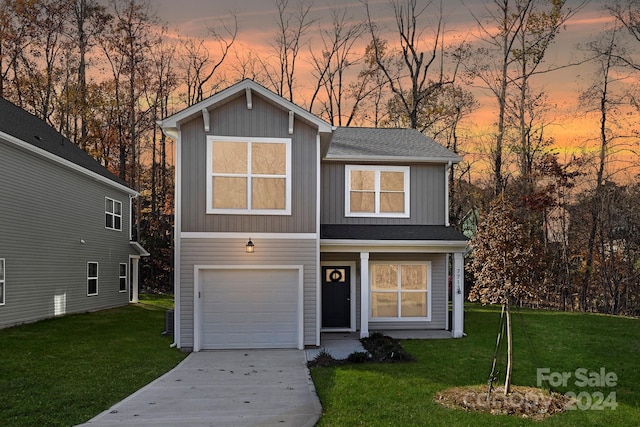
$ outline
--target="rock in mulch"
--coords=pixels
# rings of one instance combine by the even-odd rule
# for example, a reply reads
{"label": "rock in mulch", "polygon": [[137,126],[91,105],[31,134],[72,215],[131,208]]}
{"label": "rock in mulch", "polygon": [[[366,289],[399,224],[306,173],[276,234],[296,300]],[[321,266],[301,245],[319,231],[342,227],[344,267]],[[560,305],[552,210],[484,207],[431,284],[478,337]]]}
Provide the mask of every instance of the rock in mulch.
{"label": "rock in mulch", "polygon": [[445,390],[436,395],[435,401],[448,408],[485,412],[493,414],[512,415],[539,420],[564,411],[571,405],[571,399],[563,395],[532,387],[512,386],[512,392],[505,396],[501,388],[494,389],[488,398],[488,389],[486,385],[477,385],[479,386],[458,387]]}

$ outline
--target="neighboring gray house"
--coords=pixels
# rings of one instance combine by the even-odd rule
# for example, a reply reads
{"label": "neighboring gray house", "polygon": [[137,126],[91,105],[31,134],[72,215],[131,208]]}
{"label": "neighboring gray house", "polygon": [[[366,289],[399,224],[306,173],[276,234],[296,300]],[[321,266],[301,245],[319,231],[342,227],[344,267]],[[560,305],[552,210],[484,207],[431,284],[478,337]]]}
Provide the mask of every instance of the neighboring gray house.
{"label": "neighboring gray house", "polygon": [[[413,129],[334,128],[307,111],[250,80],[244,80],[158,123],[167,135],[176,140],[175,279],[175,339],[178,347],[187,350],[238,348],[301,348],[320,345],[321,331],[358,331],[363,338],[372,330],[413,329],[450,330],[454,338],[463,336],[463,255],[468,241],[448,224],[447,172],[460,158]],[[452,266],[453,324],[449,325],[448,267]]]}
{"label": "neighboring gray house", "polygon": [[66,314],[90,311],[124,305],[130,301],[130,291],[137,300],[138,259],[149,254],[137,243],[131,241],[130,226],[131,199],[138,194],[81,149],[38,118],[0,98],[0,328]]}

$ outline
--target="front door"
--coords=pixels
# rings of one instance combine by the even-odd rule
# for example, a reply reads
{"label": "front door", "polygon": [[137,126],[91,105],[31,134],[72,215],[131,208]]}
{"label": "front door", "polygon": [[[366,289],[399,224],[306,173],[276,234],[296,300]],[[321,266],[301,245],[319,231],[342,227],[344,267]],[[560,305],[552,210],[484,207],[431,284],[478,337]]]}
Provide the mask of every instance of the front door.
{"label": "front door", "polygon": [[350,328],[351,309],[350,266],[322,266],[322,328]]}

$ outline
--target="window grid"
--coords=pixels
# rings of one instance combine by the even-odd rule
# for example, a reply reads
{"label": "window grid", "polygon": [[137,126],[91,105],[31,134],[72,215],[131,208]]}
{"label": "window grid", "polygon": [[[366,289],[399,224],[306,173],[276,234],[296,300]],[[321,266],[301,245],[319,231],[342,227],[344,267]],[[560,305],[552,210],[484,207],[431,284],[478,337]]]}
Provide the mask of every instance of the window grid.
{"label": "window grid", "polygon": [[105,228],[118,231],[121,231],[122,227],[122,203],[116,200],[106,197],[105,198]]}
{"label": "window grid", "polygon": [[[375,166],[353,165],[346,165],[345,176],[345,217],[385,217],[410,218],[410,167],[392,166]],[[352,178],[353,172],[374,172],[374,185],[372,189],[352,189]],[[403,173],[403,190],[382,189],[381,177],[383,173]],[[356,194],[366,195],[370,194],[374,196],[374,202],[373,209],[369,211],[358,211],[351,207],[351,197]],[[401,205],[401,210],[395,211],[386,211],[382,208],[383,204],[381,201],[384,195],[393,195],[395,194],[402,194],[404,199]]]}
{"label": "window grid", "polygon": [[122,292],[126,292],[127,288],[127,264],[125,263],[120,263],[119,266],[119,291]]}
{"label": "window grid", "polygon": [[[282,215],[290,215],[291,211],[291,139],[281,138],[252,138],[230,137],[209,137],[207,148],[207,213],[232,214]],[[247,145],[247,154],[246,172],[242,173],[214,172],[213,163],[213,146],[216,142],[243,143]],[[275,174],[253,173],[253,144],[280,144],[285,145],[285,174]],[[246,184],[246,199],[244,208],[222,208],[214,206],[214,181],[216,177],[227,178],[237,178],[244,179]],[[284,180],[284,208],[257,208],[253,206],[257,203],[253,198],[254,180],[262,180]]]}
{"label": "window grid", "polygon": [[[430,320],[431,306],[431,262],[404,262],[398,263],[380,262],[372,263],[372,270],[375,271],[376,265],[383,266],[396,266],[395,289],[380,289],[374,290],[373,286],[375,278],[373,273],[371,275],[370,289],[371,299],[370,303],[371,317],[374,320]],[[411,289],[403,288],[402,283],[402,266],[421,265],[426,267],[426,289]],[[403,316],[402,310],[403,294],[425,294],[426,316]],[[396,316],[380,316],[376,317],[373,315],[374,305],[374,298],[376,294],[392,296],[395,295],[396,311]]]}
{"label": "window grid", "polygon": [[87,296],[93,296],[98,295],[98,262],[87,262]]}

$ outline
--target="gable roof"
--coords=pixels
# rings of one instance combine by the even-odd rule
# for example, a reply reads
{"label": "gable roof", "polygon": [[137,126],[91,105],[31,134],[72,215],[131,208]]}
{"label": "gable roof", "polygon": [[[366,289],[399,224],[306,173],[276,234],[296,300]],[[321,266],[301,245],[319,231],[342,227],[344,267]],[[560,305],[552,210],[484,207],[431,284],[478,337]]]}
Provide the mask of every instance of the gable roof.
{"label": "gable roof", "polygon": [[245,79],[217,93],[202,101],[184,109],[156,123],[166,132],[175,132],[180,124],[191,120],[196,117],[201,116],[204,109],[210,109],[225,102],[238,94],[243,92],[252,91],[260,95],[276,105],[280,105],[285,110],[291,111],[297,116],[312,124],[316,125],[321,133],[330,133],[332,129],[331,125],[306,110],[276,94],[270,90],[250,79]]}
{"label": "gable roof", "polygon": [[42,120],[0,97],[0,138],[59,163],[63,164],[82,173],[90,175],[101,181],[114,186],[133,195],[138,195],[135,191],[129,188],[124,181],[112,173],[87,153]]}
{"label": "gable roof", "polygon": [[405,161],[435,163],[460,162],[461,158],[432,139],[414,129],[392,128],[339,127],[334,130],[328,150],[325,156],[325,160],[360,161]]}

